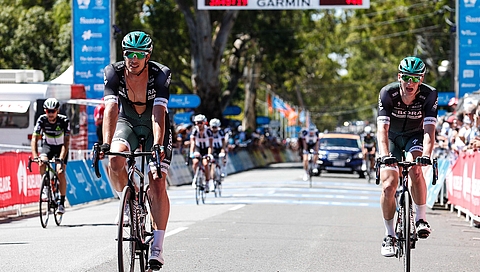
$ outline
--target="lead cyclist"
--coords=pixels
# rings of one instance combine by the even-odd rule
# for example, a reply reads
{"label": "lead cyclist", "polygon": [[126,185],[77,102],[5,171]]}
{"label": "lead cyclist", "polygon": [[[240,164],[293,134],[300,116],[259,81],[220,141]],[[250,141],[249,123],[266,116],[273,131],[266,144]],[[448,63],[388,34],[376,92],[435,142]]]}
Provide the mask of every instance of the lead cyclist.
{"label": "lead cyclist", "polygon": [[412,167],[409,172],[411,192],[415,205],[416,214],[415,219],[418,238],[426,239],[430,234],[430,227],[426,220],[426,185],[421,166],[427,165],[431,162],[430,158],[435,144],[435,130],[437,113],[438,97],[436,89],[423,82],[426,70],[425,62],[416,57],[406,57],[399,63],[397,81],[391,83],[382,88],[379,95],[377,126],[378,147],[382,162],[380,173],[380,178],[382,182],[381,206],[385,225],[385,236],[381,249],[381,254],[386,257],[395,256],[395,243],[396,243],[394,218],[396,209],[395,194],[398,186],[399,172],[397,161],[401,161],[403,149],[407,152],[406,161],[417,160],[417,166]]}

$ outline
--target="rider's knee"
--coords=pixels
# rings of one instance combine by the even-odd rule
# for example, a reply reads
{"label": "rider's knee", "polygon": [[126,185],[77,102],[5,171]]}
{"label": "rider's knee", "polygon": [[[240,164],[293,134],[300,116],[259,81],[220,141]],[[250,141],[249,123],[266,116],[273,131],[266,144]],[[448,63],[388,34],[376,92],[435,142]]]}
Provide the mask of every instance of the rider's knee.
{"label": "rider's knee", "polygon": [[123,158],[116,156],[114,156],[109,158],[109,167],[113,172],[117,172],[123,170],[125,167],[125,161]]}

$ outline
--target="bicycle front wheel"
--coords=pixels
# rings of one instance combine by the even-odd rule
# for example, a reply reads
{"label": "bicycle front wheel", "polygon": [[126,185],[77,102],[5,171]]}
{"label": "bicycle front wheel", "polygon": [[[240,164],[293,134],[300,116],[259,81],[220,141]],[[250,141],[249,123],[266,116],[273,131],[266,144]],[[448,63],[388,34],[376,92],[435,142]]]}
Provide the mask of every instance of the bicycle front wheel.
{"label": "bicycle front wheel", "polygon": [[135,231],[133,213],[134,206],[133,195],[134,193],[130,187],[125,187],[122,194],[120,202],[118,218],[119,218],[118,225],[118,234],[117,238],[118,248],[118,267],[120,272],[127,272],[142,271],[142,267],[139,265],[135,266],[137,238]]}
{"label": "bicycle front wheel", "polygon": [[58,205],[60,201],[60,200],[59,181],[56,178],[54,185],[55,183],[54,195],[54,202],[53,204],[55,208],[54,211],[54,216],[55,222],[57,226],[60,226],[61,223],[63,218],[63,214],[59,214],[55,211],[58,209]]}
{"label": "bicycle front wheel", "polygon": [[221,191],[222,187],[221,180],[222,179],[221,175],[221,171],[219,166],[216,166],[215,175],[214,183],[215,197],[221,197]]}
{"label": "bicycle front wheel", "polygon": [[403,255],[404,261],[404,271],[406,272],[410,272],[411,254],[411,238],[410,234],[411,228],[411,214],[410,216],[411,207],[410,209],[411,203],[411,199],[410,195],[408,191],[406,191],[405,190],[403,198],[404,204],[402,208],[403,217],[402,218],[402,229],[404,237],[404,257]]}
{"label": "bicycle front wheel", "polygon": [[43,228],[47,227],[50,211],[50,204],[53,198],[50,185],[50,180],[48,175],[44,173],[42,180],[41,189],[40,187],[39,209],[39,215],[41,224]]}

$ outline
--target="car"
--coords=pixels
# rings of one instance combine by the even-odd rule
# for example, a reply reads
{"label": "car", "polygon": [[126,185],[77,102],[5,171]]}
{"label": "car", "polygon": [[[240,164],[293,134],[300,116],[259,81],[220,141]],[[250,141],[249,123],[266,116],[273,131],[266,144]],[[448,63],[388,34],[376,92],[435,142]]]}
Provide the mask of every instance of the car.
{"label": "car", "polygon": [[365,178],[365,173],[362,169],[363,159],[362,148],[362,144],[360,136],[356,134],[346,133],[325,133],[319,136],[319,154],[317,162],[320,174],[322,171],[340,173],[358,173],[359,178]]}

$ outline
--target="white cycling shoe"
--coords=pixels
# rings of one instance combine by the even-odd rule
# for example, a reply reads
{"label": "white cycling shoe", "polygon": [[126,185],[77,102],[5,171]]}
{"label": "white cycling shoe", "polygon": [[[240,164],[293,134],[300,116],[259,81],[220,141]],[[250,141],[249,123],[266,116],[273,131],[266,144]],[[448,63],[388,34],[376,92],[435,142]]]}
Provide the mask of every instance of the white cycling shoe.
{"label": "white cycling shoe", "polygon": [[162,250],[161,250],[157,248],[151,248],[150,256],[148,261],[149,263],[150,268],[155,271],[155,270],[159,270],[163,266],[164,262],[163,254]]}

